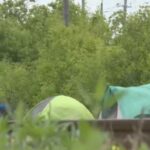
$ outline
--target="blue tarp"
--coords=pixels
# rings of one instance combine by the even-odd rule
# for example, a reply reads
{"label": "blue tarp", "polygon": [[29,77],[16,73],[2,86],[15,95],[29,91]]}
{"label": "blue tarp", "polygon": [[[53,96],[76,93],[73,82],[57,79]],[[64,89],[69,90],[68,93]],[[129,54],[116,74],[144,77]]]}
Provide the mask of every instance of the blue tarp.
{"label": "blue tarp", "polygon": [[146,84],[148,85],[137,86],[129,87],[111,86],[108,86],[106,92],[102,101],[102,105],[104,110],[110,108],[116,103],[117,103],[122,116],[122,118],[127,119],[131,119],[135,118],[140,115],[150,115],[150,84]]}

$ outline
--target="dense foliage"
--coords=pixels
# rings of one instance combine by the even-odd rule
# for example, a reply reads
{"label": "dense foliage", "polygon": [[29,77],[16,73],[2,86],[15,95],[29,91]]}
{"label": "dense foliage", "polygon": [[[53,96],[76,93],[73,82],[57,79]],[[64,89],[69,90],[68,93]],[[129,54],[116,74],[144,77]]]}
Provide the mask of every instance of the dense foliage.
{"label": "dense foliage", "polygon": [[[124,18],[123,12],[115,12],[108,21],[97,11],[93,14],[89,14],[88,10],[83,11],[79,6],[74,4],[73,0],[70,1],[70,8],[69,27],[64,25],[62,13],[63,7],[62,0],[58,0],[45,6],[35,5],[34,1],[30,2],[26,0],[5,0],[0,5],[0,101],[7,101],[14,111],[19,102],[23,102],[28,110],[38,102],[50,96],[61,95],[67,95],[75,98],[84,103],[93,113],[96,117],[100,110],[100,99],[105,89],[105,84],[125,85],[123,86],[137,85],[150,82],[150,78],[150,28],[150,10],[147,8],[142,9],[135,13]],[[21,113],[16,111],[16,123],[8,126],[6,120],[0,118],[0,149],[9,149],[16,150],[23,149],[28,150],[37,149],[67,150],[84,149],[88,150],[95,149],[111,149],[112,144],[110,138],[106,134],[97,132],[84,124],[80,126],[80,136],[78,132],[72,135],[65,130],[59,130],[58,126],[48,123],[35,122],[32,120],[24,121]],[[147,150],[146,146],[142,145],[141,150]],[[8,133],[12,128],[13,132],[9,137]]]}
{"label": "dense foliage", "polygon": [[70,22],[69,27],[64,27],[63,18],[61,13],[63,5],[61,1],[57,1],[47,6],[37,6],[35,5],[29,9],[25,1],[12,1],[6,0],[0,7],[1,14],[0,23],[0,41],[1,39],[0,48],[0,74],[1,78],[0,93],[1,100],[7,100],[14,108],[18,101],[23,101],[29,108],[39,101],[47,97],[62,94],[71,96],[84,102],[87,106],[91,107],[93,103],[95,87],[99,78],[103,73],[101,68],[102,64],[101,61],[103,57],[102,53],[108,49],[106,44],[111,34],[109,30],[108,26],[103,17],[96,13],[93,16],[89,17],[88,12],[82,12],[82,10],[71,1],[70,8]]}
{"label": "dense foliage", "polygon": [[[76,124],[70,122],[60,123],[59,124],[55,122],[42,122],[38,120],[34,120],[29,118],[28,119],[24,119],[24,113],[22,107],[17,107],[19,108],[16,112],[15,119],[16,117],[16,122],[11,124],[8,124],[7,119],[4,119],[0,118],[0,149],[5,150],[11,149],[12,150],[50,150],[77,150],[75,149],[82,150],[102,150],[100,149],[109,150],[125,150],[121,144],[117,143],[112,137],[111,139],[109,134],[102,131],[97,128],[92,127],[89,123],[83,121]],[[139,133],[134,140],[134,141],[127,139],[124,137],[123,141],[128,140],[131,142],[131,149],[136,150],[147,150],[149,149],[145,143],[139,145],[139,139],[141,139],[141,133]]]}
{"label": "dense foliage", "polygon": [[62,1],[58,0],[45,6],[34,5],[34,2],[29,2],[25,0],[5,0],[0,6],[0,89],[0,100],[9,102],[14,109],[18,103],[23,101],[29,109],[31,107],[39,101],[50,96],[62,94],[74,97],[89,107],[94,114],[98,114],[100,107],[100,102],[101,91],[97,91],[97,87],[103,83],[121,85],[125,86],[142,84],[149,82],[150,68],[149,54],[150,50],[149,41],[150,10],[147,8],[140,10],[134,14],[127,16],[126,20],[124,20],[123,12],[117,12],[112,15],[109,23],[97,10],[94,14],[90,14],[85,9],[84,13],[79,6],[75,5],[73,1],[70,2],[70,10],[69,25],[68,27],[64,26],[62,13],[63,7]]}

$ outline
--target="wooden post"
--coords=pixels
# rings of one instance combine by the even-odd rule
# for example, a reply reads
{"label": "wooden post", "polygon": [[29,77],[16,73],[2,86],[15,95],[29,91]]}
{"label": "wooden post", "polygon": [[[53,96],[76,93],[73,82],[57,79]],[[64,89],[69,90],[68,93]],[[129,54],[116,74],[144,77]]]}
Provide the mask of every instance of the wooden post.
{"label": "wooden post", "polygon": [[85,0],[82,0],[82,10],[84,13],[85,9]]}
{"label": "wooden post", "polygon": [[126,21],[127,11],[127,0],[124,0],[124,18]]}
{"label": "wooden post", "polygon": [[63,0],[64,2],[64,14],[63,12],[64,16],[64,22],[65,26],[68,26],[69,24],[69,0]]}
{"label": "wooden post", "polygon": [[100,9],[101,14],[103,17],[103,0],[101,0],[101,4]]}

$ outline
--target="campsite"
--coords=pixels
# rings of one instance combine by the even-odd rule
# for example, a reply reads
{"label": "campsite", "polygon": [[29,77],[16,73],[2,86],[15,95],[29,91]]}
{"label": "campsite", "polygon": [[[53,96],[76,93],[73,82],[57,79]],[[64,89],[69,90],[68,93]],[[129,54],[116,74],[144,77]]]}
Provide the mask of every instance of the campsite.
{"label": "campsite", "polygon": [[91,12],[87,5],[88,1],[82,0],[82,5],[77,4],[74,0],[55,0],[43,5],[33,0],[3,0],[0,4],[0,150],[83,150],[149,150],[150,146],[150,60],[150,8],[148,4],[140,6],[134,13],[128,13],[127,0],[124,0],[124,7],[115,11],[108,17],[107,12],[103,11],[105,4],[103,0],[94,12]]}

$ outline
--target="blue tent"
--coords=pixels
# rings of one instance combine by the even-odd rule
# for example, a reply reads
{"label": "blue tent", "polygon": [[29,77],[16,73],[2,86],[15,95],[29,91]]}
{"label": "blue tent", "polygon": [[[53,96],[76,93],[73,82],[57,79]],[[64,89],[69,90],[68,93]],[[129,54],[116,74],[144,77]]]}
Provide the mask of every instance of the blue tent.
{"label": "blue tent", "polygon": [[4,115],[8,114],[9,111],[8,106],[6,103],[0,103],[0,117],[2,116],[6,116]]}

